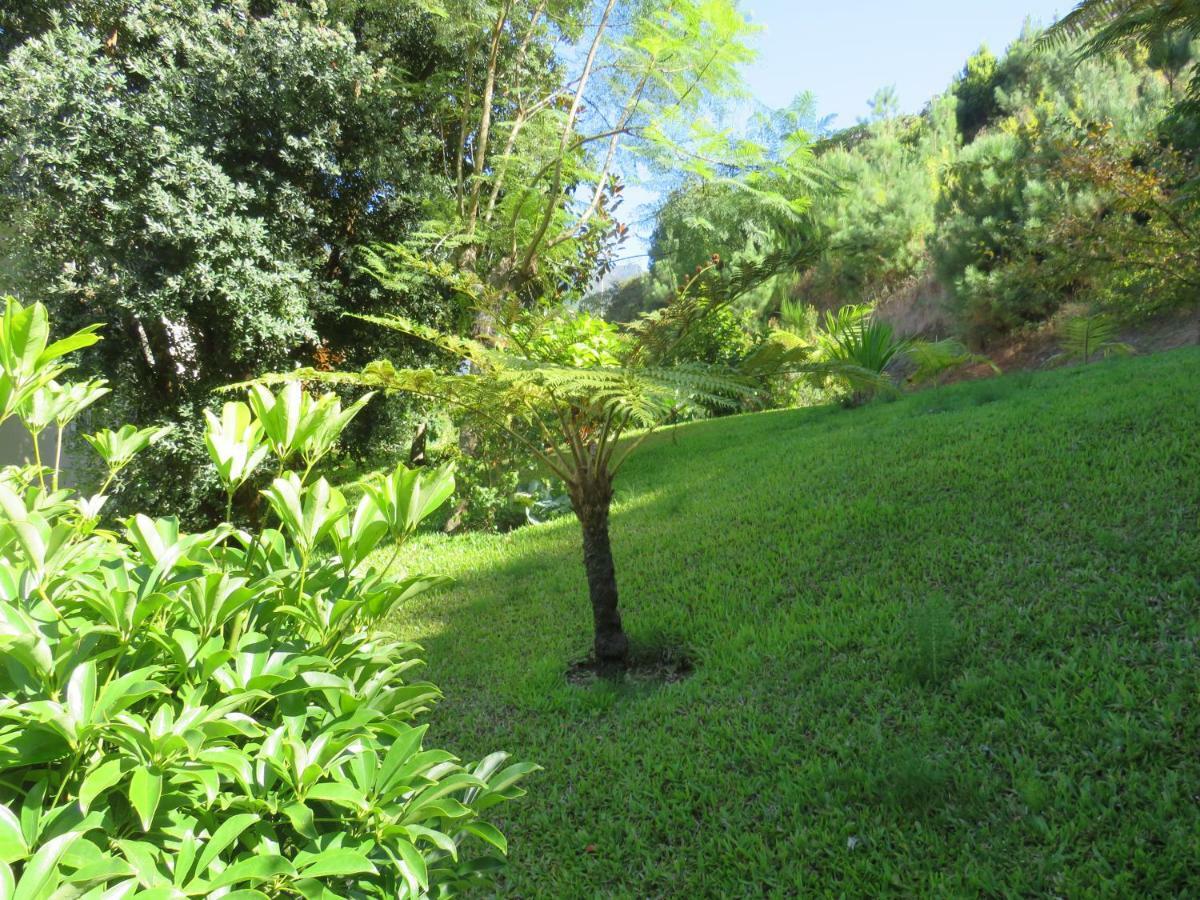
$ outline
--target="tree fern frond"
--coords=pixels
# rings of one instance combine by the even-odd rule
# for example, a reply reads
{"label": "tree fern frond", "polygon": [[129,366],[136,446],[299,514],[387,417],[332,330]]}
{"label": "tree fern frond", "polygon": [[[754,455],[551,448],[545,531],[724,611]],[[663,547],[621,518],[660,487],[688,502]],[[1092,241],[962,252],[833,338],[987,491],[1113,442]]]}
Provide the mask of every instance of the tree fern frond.
{"label": "tree fern frond", "polygon": [[951,339],[945,339],[938,341],[915,340],[911,342],[906,352],[907,359],[914,364],[915,368],[908,381],[918,383],[929,380],[944,372],[967,365],[980,364],[987,364],[995,374],[1000,374],[1000,369],[988,356],[973,353],[961,342]]}
{"label": "tree fern frond", "polygon": [[1113,49],[1126,42],[1143,42],[1174,31],[1182,32],[1193,38],[1200,35],[1200,3],[1195,0],[1084,0],[1066,16],[1047,31],[1039,41],[1044,47],[1059,46],[1074,41],[1083,41],[1079,52],[1080,56],[1096,55]]}
{"label": "tree fern frond", "polygon": [[1131,355],[1134,351],[1132,346],[1117,340],[1118,330],[1116,323],[1104,315],[1074,317],[1067,320],[1060,329],[1062,352],[1052,359],[1063,358],[1087,363],[1096,358],[1104,358],[1114,355]]}
{"label": "tree fern frond", "polygon": [[471,339],[445,333],[413,321],[405,317],[394,315],[381,316],[357,314],[354,318],[399,332],[422,340],[460,359],[464,359],[479,367],[495,363],[494,352],[479,342]]}
{"label": "tree fern frond", "polygon": [[402,290],[410,284],[412,272],[416,272],[442,284],[477,304],[481,300],[482,288],[477,279],[445,262],[435,262],[401,244],[381,243],[363,248],[357,253],[361,266],[384,287],[393,290]]}
{"label": "tree fern frond", "polygon": [[651,365],[664,360],[690,330],[707,315],[731,303],[781,272],[796,271],[814,262],[819,254],[819,244],[814,240],[805,240],[797,247],[777,250],[760,256],[741,259],[728,265],[722,265],[719,260],[695,275],[666,307],[643,315],[628,326],[627,331],[633,342],[630,354],[630,363]]}
{"label": "tree fern frond", "polygon": [[777,191],[758,188],[743,178],[715,178],[716,183],[726,184],[736,191],[747,194],[760,204],[762,212],[779,216],[784,221],[793,225],[801,224],[810,205],[807,197],[795,198],[790,199]]}
{"label": "tree fern frond", "polygon": [[1083,0],[1068,14],[1049,28],[1038,41],[1044,46],[1058,46],[1079,39],[1099,26],[1129,11],[1130,8],[1145,4],[1145,0]]}

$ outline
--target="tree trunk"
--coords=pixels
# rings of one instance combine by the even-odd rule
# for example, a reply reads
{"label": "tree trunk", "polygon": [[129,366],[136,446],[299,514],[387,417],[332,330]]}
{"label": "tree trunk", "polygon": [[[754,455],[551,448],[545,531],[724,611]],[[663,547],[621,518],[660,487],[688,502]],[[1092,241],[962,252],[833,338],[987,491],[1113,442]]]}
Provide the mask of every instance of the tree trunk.
{"label": "tree trunk", "polygon": [[428,431],[428,421],[421,421],[418,425],[413,439],[410,446],[408,466],[413,467],[423,466],[427,463],[426,454]]}
{"label": "tree trunk", "polygon": [[617,663],[625,661],[628,651],[628,640],[623,630],[618,609],[618,592],[608,527],[610,506],[612,497],[611,482],[606,479],[596,482],[586,483],[572,492],[572,506],[582,526],[584,564],[586,571],[594,621],[594,646],[596,661],[603,663]]}

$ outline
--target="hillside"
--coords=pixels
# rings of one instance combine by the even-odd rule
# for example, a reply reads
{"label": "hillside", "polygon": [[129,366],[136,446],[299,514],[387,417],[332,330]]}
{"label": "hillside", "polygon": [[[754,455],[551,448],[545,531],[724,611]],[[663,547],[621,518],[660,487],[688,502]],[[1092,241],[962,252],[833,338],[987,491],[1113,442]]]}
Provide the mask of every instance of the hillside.
{"label": "hillside", "polygon": [[814,895],[1135,895],[1200,893],[1199,712],[1195,702],[1200,591],[1200,349],[1188,348],[1150,356],[952,386],[857,410],[829,408],[765,413],[690,425],[665,434],[622,474],[612,530],[626,626],[641,646],[686,646],[695,672],[668,683],[568,683],[563,671],[589,647],[590,618],[573,519],[502,535],[428,538],[410,564],[457,577],[458,587],[414,602],[394,624],[400,635],[423,643],[431,677],[447,693],[433,720],[440,742],[469,757],[500,746],[544,766],[502,824],[512,847],[508,891],[522,897]]}

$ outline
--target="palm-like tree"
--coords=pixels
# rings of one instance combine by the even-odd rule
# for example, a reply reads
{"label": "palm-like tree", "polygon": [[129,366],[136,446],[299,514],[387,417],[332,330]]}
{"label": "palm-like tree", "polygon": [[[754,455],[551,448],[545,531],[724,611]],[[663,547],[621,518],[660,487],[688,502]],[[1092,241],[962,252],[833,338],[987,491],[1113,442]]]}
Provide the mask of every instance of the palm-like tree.
{"label": "palm-like tree", "polygon": [[1051,360],[1064,360],[1088,363],[1099,358],[1105,358],[1116,355],[1129,355],[1134,352],[1131,346],[1118,340],[1118,331],[1116,323],[1106,315],[1079,316],[1069,319],[1061,326],[1060,333],[1061,352],[1055,355]]}
{"label": "palm-like tree", "polygon": [[[526,319],[493,308],[488,312],[496,333],[491,343],[444,334],[397,316],[377,317],[368,320],[435,344],[458,364],[446,370],[397,368],[387,361],[374,362],[359,372],[298,371],[279,378],[332,381],[429,398],[464,412],[509,434],[548,470],[563,481],[582,531],[583,553],[594,623],[594,654],[598,663],[621,664],[630,648],[621,620],[609,528],[614,477],[655,429],[674,419],[685,406],[735,406],[755,394],[757,380],[789,371],[804,373],[839,371],[844,377],[873,382],[876,377],[852,367],[808,362],[806,349],[759,353],[742,368],[666,363],[672,351],[708,314],[733,301],[778,272],[810,263],[815,245],[803,251],[773,254],[726,267],[715,257],[685,283],[669,305],[626,326],[618,359],[579,365],[550,360],[537,351]],[[458,283],[459,290],[479,291],[478,285]]]}
{"label": "palm-like tree", "polygon": [[[807,346],[812,363],[825,363],[830,368],[825,370],[818,368],[810,378],[823,388],[832,380],[852,389],[848,400],[853,405],[861,403],[878,391],[890,387],[888,379],[899,368],[907,368],[909,383],[924,382],[950,370],[973,364],[987,364],[995,371],[1000,371],[987,357],[973,353],[959,341],[951,339],[933,341],[898,335],[892,325],[878,317],[873,304],[852,304],[826,311],[815,320],[801,303],[785,302],[781,308],[779,337],[792,346]],[[864,382],[860,375],[863,370],[879,376],[876,382]]]}

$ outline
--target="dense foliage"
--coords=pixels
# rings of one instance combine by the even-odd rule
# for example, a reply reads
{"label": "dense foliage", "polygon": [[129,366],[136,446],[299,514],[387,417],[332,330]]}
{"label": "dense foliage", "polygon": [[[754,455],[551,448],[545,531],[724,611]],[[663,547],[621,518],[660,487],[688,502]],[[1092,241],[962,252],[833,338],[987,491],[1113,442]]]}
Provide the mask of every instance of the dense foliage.
{"label": "dense foliage", "polygon": [[1117,48],[1142,47],[1148,51],[1152,63],[1166,74],[1172,86],[1185,69],[1190,69],[1185,96],[1179,100],[1171,125],[1181,128],[1182,133],[1193,140],[1200,135],[1196,120],[1200,110],[1200,71],[1190,64],[1194,58],[1192,45],[1200,36],[1200,7],[1192,0],[1081,0],[1076,8],[1055,25],[1046,36],[1046,44],[1056,44],[1082,39],[1081,56],[1099,56]]}
{"label": "dense foliage", "polygon": [[[1075,64],[1071,49],[1039,50],[1031,35],[1015,45],[995,71],[990,126],[962,151],[948,172],[946,188],[938,198],[938,230],[933,249],[938,274],[949,284],[964,333],[978,339],[1003,334],[1026,323],[1044,321],[1071,297],[1107,303],[1132,315],[1135,304],[1146,305],[1138,290],[1126,290],[1133,275],[1127,266],[1080,266],[1079,246],[1098,241],[1098,234],[1118,224],[1102,213],[1120,200],[1118,186],[1078,167],[1074,178],[1066,177],[1064,156],[1101,128],[1112,140],[1090,142],[1088,150],[1099,167],[1119,165],[1137,149],[1151,173],[1168,152],[1155,143],[1156,127],[1167,111],[1170,94],[1165,78],[1141,60],[1122,57]],[[1079,232],[1072,241],[1064,239],[1067,226]],[[1135,210],[1113,210],[1118,221]]]}
{"label": "dense foliage", "polygon": [[[219,488],[207,468],[199,425],[212,388],[274,368],[405,354],[404,342],[385,340],[341,313],[402,305],[410,315],[444,324],[454,321],[454,307],[435,286],[386,297],[353,264],[358,248],[411,231],[430,189],[439,145],[420,81],[445,60],[422,4],[201,2],[197,0],[145,0],[122,4],[90,2],[6,5],[0,73],[0,219],[2,282],[44,295],[57,321],[69,326],[104,321],[108,340],[88,353],[87,366],[111,380],[114,410],[130,420],[173,422],[174,433],[143,458],[121,501],[127,506],[167,504],[190,522],[213,518],[219,509]],[[385,411],[377,407],[355,422],[355,441],[365,448]]]}
{"label": "dense foliage", "polygon": [[[57,489],[58,473],[42,465],[0,470],[0,644],[0,895],[26,900],[54,897],[408,897],[441,896],[485,876],[496,861],[479,849],[506,851],[505,838],[480,815],[521,792],[514,785],[533,766],[506,763],[502,752],[465,766],[445,751],[424,747],[426,728],[415,721],[440,695],[432,684],[409,680],[415,646],[391,639],[379,625],[394,607],[446,579],[392,571],[404,541],[452,492],[450,471],[397,469],[364,480],[354,501],[310,473],[360,407],[344,409],[333,395],[312,398],[295,383],[277,395],[257,388],[246,403],[232,400],[207,421],[206,442],[217,476],[231,496],[269,456],[278,474],[264,493],[268,525],[245,530],[225,522],[207,531],[185,533],[175,517],[132,516],[114,531],[99,519],[107,497]],[[27,420],[52,407],[63,424],[100,393],[95,386],[58,385],[65,353],[95,343],[91,329],[50,345],[46,310],[8,300],[0,324],[0,421],[16,413]],[[92,440],[111,470],[120,469],[151,436],[125,427]]]}
{"label": "dense foliage", "polygon": [[[1120,52],[1098,53],[1117,41],[1086,41],[1075,28],[1071,40],[1049,40],[1029,29],[999,58],[984,48],[968,60],[960,77],[918,115],[898,115],[893,92],[884,90],[872,99],[869,117],[852,127],[832,133],[809,114],[805,119],[816,142],[799,195],[806,197],[823,251],[813,266],[777,280],[753,305],[767,316],[794,299],[825,309],[877,301],[883,310],[892,296],[915,295],[944,330],[927,337],[959,337],[982,346],[1054,317],[1066,303],[1098,307],[1127,322],[1194,300],[1198,257],[1194,230],[1197,169],[1186,127],[1185,81],[1195,57],[1186,26],[1141,43],[1126,43]],[[661,302],[662,290],[707,252],[735,253],[745,246],[770,246],[778,229],[767,216],[748,210],[753,184],[745,178],[688,181],[665,200],[658,214],[649,275],[612,294],[610,306],[622,318],[640,301],[643,309]],[[1171,4],[1094,4],[1094,6],[1164,8]]]}

